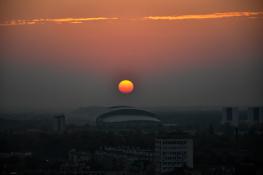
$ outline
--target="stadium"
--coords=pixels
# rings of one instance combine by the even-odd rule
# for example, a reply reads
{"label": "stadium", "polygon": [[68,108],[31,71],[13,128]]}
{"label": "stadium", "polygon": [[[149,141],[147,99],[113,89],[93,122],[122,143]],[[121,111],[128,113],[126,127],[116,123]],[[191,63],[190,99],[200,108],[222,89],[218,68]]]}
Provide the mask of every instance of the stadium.
{"label": "stadium", "polygon": [[99,127],[105,127],[124,128],[128,128],[133,127],[131,128],[138,127],[155,127],[160,125],[161,123],[160,121],[154,113],[145,110],[132,108],[131,107],[123,106],[118,106],[116,107],[111,107],[109,111],[102,114],[97,117],[96,121],[96,125]]}
{"label": "stadium", "polygon": [[112,107],[85,107],[74,111],[67,114],[67,121],[72,124],[74,124],[81,125],[86,124],[99,127],[105,127],[122,128],[133,127],[131,128],[138,127],[143,127],[143,128],[160,126],[161,122],[156,114],[152,112],[142,109],[126,106],[114,106]]}

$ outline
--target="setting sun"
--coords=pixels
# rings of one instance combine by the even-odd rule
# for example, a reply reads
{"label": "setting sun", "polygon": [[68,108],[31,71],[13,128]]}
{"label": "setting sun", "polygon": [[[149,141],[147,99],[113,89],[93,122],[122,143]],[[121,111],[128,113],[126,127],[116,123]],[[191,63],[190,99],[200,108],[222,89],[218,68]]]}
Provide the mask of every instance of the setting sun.
{"label": "setting sun", "polygon": [[134,85],[132,81],[128,80],[123,80],[119,82],[118,88],[120,92],[124,94],[128,94],[132,93],[134,89]]}

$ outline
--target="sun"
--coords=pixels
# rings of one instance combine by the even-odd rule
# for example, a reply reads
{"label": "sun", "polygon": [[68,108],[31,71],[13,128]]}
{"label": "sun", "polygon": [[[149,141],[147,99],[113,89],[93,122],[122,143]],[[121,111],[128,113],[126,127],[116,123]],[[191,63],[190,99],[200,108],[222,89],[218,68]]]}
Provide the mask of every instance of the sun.
{"label": "sun", "polygon": [[119,91],[123,94],[131,94],[134,90],[134,83],[130,80],[123,80],[119,82],[118,87]]}

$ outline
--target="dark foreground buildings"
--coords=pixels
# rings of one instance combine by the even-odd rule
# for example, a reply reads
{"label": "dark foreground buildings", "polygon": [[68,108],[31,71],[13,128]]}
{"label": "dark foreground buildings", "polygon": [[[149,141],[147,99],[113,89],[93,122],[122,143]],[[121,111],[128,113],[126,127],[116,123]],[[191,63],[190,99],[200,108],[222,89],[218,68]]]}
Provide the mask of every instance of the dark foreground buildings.
{"label": "dark foreground buildings", "polygon": [[[257,107],[242,109],[234,107],[229,107],[210,112],[197,111],[179,111],[165,115],[147,110],[123,106],[113,107],[90,113],[85,109],[72,113],[86,118],[94,114],[94,119],[90,122],[83,122],[82,118],[78,118],[80,124],[76,125],[67,114],[54,117],[49,121],[48,117],[42,121],[15,121],[1,120],[5,123],[0,132],[0,174],[49,175],[57,174],[66,175],[147,175],[166,175],[170,174],[181,175],[243,175],[252,174],[259,175],[263,173],[263,149],[262,108]],[[201,117],[207,115],[206,119]]]}

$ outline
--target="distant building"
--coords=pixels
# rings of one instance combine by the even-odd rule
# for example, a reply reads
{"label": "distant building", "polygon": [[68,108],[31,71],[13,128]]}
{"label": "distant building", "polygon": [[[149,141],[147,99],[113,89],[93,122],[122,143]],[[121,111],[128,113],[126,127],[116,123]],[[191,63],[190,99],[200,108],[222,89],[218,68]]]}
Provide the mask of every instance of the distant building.
{"label": "distant building", "polygon": [[252,126],[256,125],[261,124],[263,123],[263,107],[250,107],[246,109],[239,109],[236,107],[224,107],[222,111],[222,119],[221,123],[224,125],[226,124],[231,126],[238,127],[241,125]]}
{"label": "distant building", "polygon": [[32,152],[11,152],[9,153],[0,153],[0,159],[14,158],[23,159],[32,157]]}
{"label": "distant building", "polygon": [[55,132],[59,133],[63,133],[65,131],[66,125],[65,116],[63,115],[59,115],[54,117],[55,123],[54,128]]}
{"label": "distant building", "polygon": [[249,108],[248,109],[248,120],[249,124],[254,125],[258,124],[262,124],[263,122],[263,107],[251,107]]}
{"label": "distant building", "polygon": [[181,136],[182,137],[167,137],[169,138],[161,137],[156,139],[155,142],[155,155],[156,173],[158,174],[170,172],[174,171],[177,168],[182,167],[186,167],[193,168],[193,140],[189,138],[185,138]]}
{"label": "distant building", "polygon": [[237,127],[239,123],[239,112],[237,107],[225,107],[224,109],[223,107],[222,118],[222,122],[220,123],[224,124],[227,124]]}
{"label": "distant building", "polygon": [[137,160],[144,161],[151,161],[151,163],[154,159],[154,151],[151,149],[140,149],[132,147],[105,147],[96,152],[97,156],[104,157],[110,157],[119,159],[123,159],[131,161]]}
{"label": "distant building", "polygon": [[122,129],[135,128],[133,127],[138,128],[138,127],[146,129],[147,128],[157,127],[161,125],[161,122],[154,113],[140,109],[137,109],[129,107],[124,107],[120,106],[122,107],[117,107],[111,108],[111,110],[102,114],[97,117],[96,122],[97,126],[107,128]]}
{"label": "distant building", "polygon": [[69,151],[69,161],[72,162],[76,163],[86,161],[86,162],[90,160],[91,158],[91,154],[90,154],[86,152],[76,151],[75,149],[71,149],[73,150]]}
{"label": "distant building", "polygon": [[147,129],[151,128],[155,128],[161,126],[162,124],[157,114],[142,108],[137,108],[130,106],[118,106],[102,107],[98,107],[88,107],[80,108],[77,110],[70,112],[66,114],[67,121],[75,125],[89,124],[89,126],[94,126],[99,127],[105,129],[112,129],[110,128],[119,129],[134,129],[134,127],[139,128]]}

